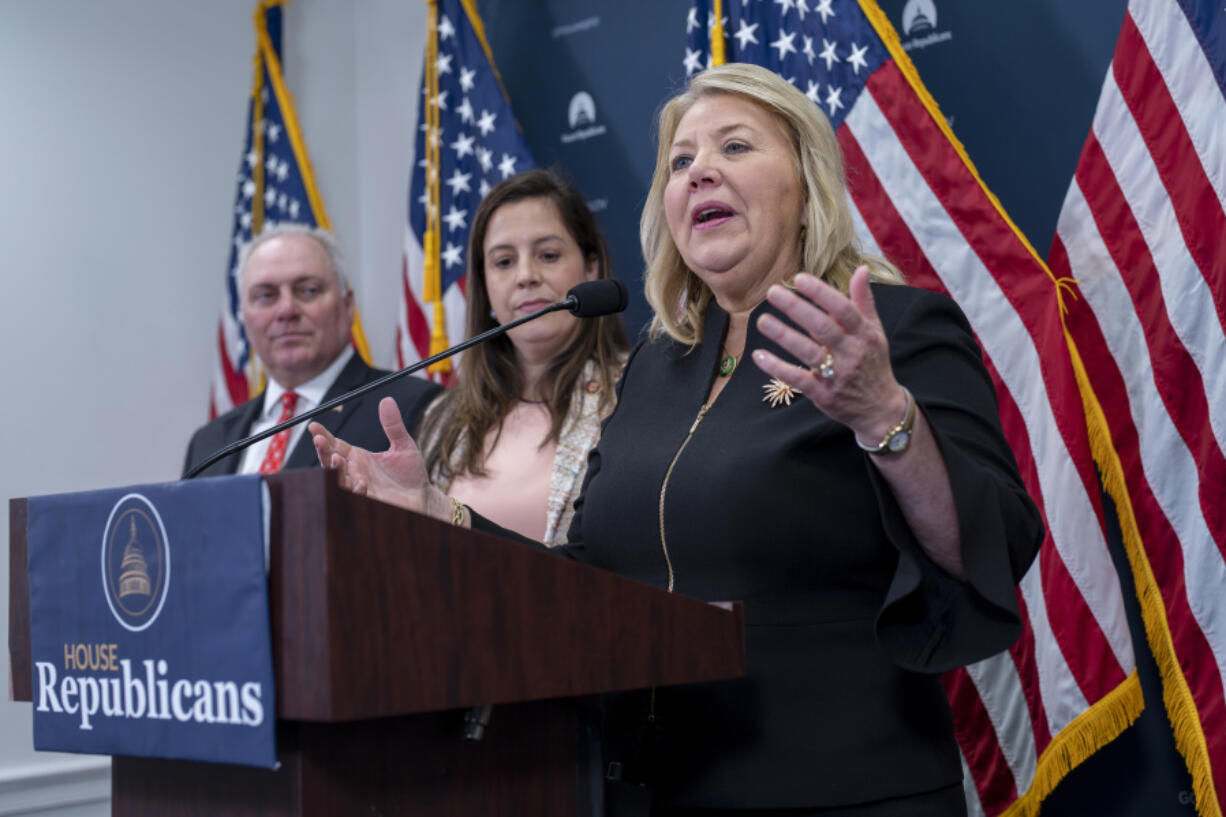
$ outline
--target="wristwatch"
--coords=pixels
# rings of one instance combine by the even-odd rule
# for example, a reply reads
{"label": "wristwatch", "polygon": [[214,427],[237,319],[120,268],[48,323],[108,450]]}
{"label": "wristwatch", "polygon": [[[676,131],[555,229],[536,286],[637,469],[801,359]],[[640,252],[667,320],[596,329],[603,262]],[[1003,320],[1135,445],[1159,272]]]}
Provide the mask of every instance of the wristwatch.
{"label": "wristwatch", "polygon": [[909,446],[911,439],[915,416],[915,401],[910,391],[903,387],[906,398],[906,407],[904,417],[900,423],[888,430],[881,442],[875,446],[868,446],[861,442],[856,435],[856,444],[863,450],[873,455],[883,455],[898,454],[904,452]]}

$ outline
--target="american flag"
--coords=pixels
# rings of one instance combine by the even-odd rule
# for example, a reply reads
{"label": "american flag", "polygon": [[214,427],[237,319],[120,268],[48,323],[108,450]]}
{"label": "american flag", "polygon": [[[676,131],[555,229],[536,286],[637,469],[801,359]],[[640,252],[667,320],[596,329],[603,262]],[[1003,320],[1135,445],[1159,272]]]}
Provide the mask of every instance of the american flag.
{"label": "american flag", "polygon": [[[397,328],[397,358],[401,368],[439,352],[464,338],[466,249],[471,221],[480,201],[495,183],[536,166],[512,113],[472,0],[440,0],[429,3],[429,24],[421,94],[402,263],[402,301]],[[431,375],[443,377],[452,370],[446,361],[431,368]]]}
{"label": "american flag", "polygon": [[[254,81],[249,103],[245,145],[238,173],[232,236],[223,301],[218,329],[218,356],[210,391],[210,417],[214,417],[244,402],[262,389],[263,375],[239,320],[240,310],[237,261],[241,247],[264,228],[278,222],[292,222],[331,229],[323,204],[316,187],[307,152],[281,69],[282,0],[262,0],[253,14],[256,42]],[[370,356],[359,316],[355,314],[352,336],[354,346],[369,364]]]}
{"label": "american flag", "polygon": [[1125,545],[1132,563],[1149,641],[1160,671],[1167,711],[1191,775],[1200,815],[1221,815],[1226,781],[1226,417],[1226,99],[1226,5],[1220,0],[1131,0],[1091,128],[1061,212],[1049,260],[1053,272],[1077,282],[1077,298],[1068,300],[1067,324],[1093,389],[1095,456],[1120,513]]}
{"label": "american flag", "polygon": [[1017,591],[1025,632],[1010,650],[944,676],[965,767],[964,781],[970,814],[1032,814],[1068,771],[1131,724],[1143,706],[1121,591],[1110,555],[1084,411],[1059,309],[1066,294],[984,185],[923,85],[883,12],[870,0],[695,0],[689,13],[684,64],[687,75],[724,60],[764,64],[794,84],[828,115],[844,152],[852,205],[863,243],[896,262],[911,284],[946,293],[962,305],[977,335],[998,392],[1003,425],[1028,489],[1045,517],[1048,538]]}

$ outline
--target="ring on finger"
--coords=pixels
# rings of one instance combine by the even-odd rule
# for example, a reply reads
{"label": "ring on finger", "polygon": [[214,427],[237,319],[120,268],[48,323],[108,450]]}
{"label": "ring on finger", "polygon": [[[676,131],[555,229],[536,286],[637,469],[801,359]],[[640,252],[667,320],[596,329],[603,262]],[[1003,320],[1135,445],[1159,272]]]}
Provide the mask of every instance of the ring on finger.
{"label": "ring on finger", "polygon": [[836,374],[834,366],[834,362],[832,353],[828,351],[818,367],[817,371],[821,378],[828,380],[832,379]]}

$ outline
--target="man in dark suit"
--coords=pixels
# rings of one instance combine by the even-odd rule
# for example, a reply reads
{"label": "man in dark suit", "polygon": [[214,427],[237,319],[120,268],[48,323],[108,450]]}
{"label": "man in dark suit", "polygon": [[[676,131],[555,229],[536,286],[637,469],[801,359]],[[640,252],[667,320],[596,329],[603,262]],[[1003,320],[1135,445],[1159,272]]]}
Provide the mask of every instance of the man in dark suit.
{"label": "man in dark suit", "polygon": [[[345,277],[338,246],[329,232],[299,225],[280,225],[267,229],[243,249],[238,266],[242,321],[253,349],[269,374],[265,392],[196,430],[188,446],[184,473],[225,445],[273,426],[388,373],[368,366],[349,344],[354,312],[354,296]],[[385,450],[388,444],[377,415],[377,404],[383,396],[393,396],[404,413],[406,425],[412,430],[439,387],[420,378],[406,377],[315,418],[339,438],[371,450]],[[210,465],[201,475],[268,472],[319,465],[316,453],[304,422]]]}

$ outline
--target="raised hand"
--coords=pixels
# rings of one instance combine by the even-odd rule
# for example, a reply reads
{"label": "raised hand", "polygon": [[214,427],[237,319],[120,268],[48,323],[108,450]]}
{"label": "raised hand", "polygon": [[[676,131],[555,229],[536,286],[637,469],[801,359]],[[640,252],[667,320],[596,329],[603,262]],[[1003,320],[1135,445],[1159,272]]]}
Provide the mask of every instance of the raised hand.
{"label": "raised hand", "polygon": [[[759,330],[806,365],[793,365],[764,350],[754,350],[753,359],[762,370],[796,388],[828,416],[849,427],[865,445],[874,445],[902,418],[908,402],[907,393],[894,377],[885,333],[875,307],[866,266],[858,268],[851,279],[849,297],[809,274],[797,275],[794,292],[777,285],[770,288],[767,298],[795,324],[791,326],[767,314],[758,320]],[[959,527],[949,521],[957,518],[948,470],[922,410],[915,414],[911,445],[902,455],[873,456],[869,459],[887,481],[920,547],[951,576],[965,579]]]}
{"label": "raised hand", "polygon": [[308,426],[322,466],[337,470],[341,486],[351,491],[419,512],[436,514],[436,509],[447,505],[445,498],[442,506],[432,494],[442,494],[430,484],[421,453],[405,426],[398,405],[392,397],[381,399],[378,407],[379,417],[390,445],[388,451],[376,453],[349,444],[333,435],[317,422]]}
{"label": "raised hand", "polygon": [[791,364],[764,350],[754,350],[752,359],[762,370],[796,388],[827,415],[852,429],[865,442],[874,443],[904,415],[907,397],[892,373],[887,340],[873,302],[867,266],[858,268],[850,283],[850,298],[810,274],[797,275],[794,291],[777,284],[768,291],[768,300],[794,323],[793,327],[771,315],[763,315],[758,322],[759,330],[808,366]]}

